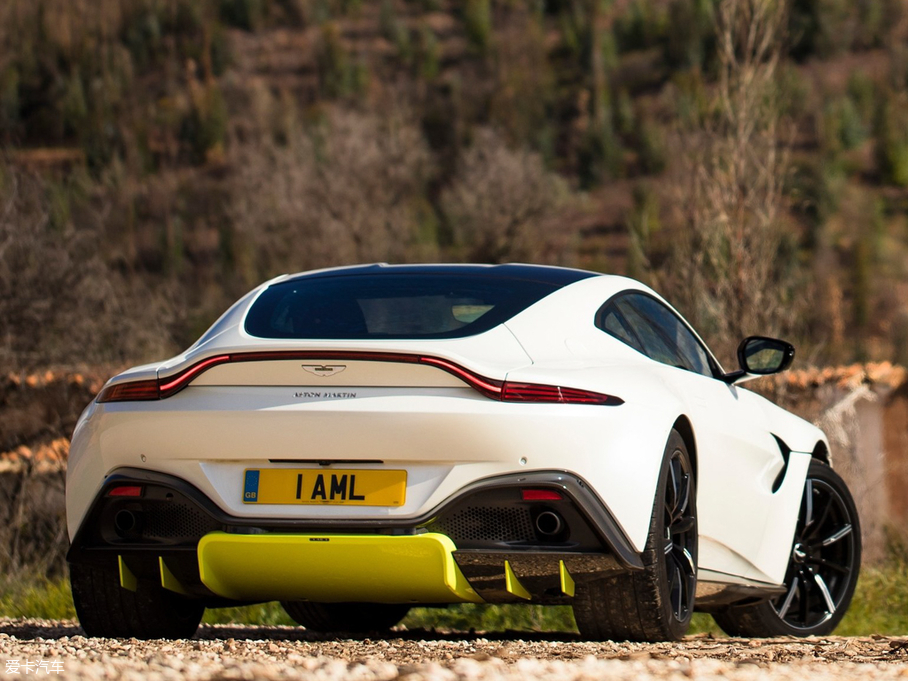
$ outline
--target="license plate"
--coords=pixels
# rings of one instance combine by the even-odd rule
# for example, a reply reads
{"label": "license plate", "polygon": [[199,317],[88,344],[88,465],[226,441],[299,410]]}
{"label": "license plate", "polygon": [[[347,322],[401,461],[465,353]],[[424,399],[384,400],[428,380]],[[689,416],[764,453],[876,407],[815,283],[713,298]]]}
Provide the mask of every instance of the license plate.
{"label": "license plate", "polygon": [[298,469],[246,469],[244,476],[243,504],[276,504],[388,506],[402,506],[405,501],[407,472],[403,470],[328,470]]}

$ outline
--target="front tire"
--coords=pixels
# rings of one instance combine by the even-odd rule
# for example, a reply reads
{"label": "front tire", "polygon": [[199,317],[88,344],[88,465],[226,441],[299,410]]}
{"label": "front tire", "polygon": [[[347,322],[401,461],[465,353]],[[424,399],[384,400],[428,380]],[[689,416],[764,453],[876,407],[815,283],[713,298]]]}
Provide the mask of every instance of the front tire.
{"label": "front tire", "polygon": [[813,461],[808,471],[789,564],[784,581],[785,593],[772,600],[744,606],[732,606],[712,614],[718,625],[729,635],[746,637],[821,636],[832,632],[844,616],[851,602],[858,578],[861,559],[861,537],[859,519],[852,496],[841,477],[827,465]]}
{"label": "front tire", "polygon": [[135,592],[121,587],[118,569],[114,566],[105,566],[92,564],[70,563],[69,568],[73,599],[78,619],[87,636],[111,638],[164,639],[181,639],[190,638],[195,634],[205,609],[199,602],[182,596],[171,591],[139,581]]}
{"label": "front tire", "polygon": [[573,606],[577,625],[582,637],[593,640],[669,641],[681,639],[688,630],[694,606],[698,541],[696,505],[696,488],[690,456],[681,435],[673,429],[666,446],[658,483],[648,539],[643,555],[644,569],[579,585]]}
{"label": "front tire", "polygon": [[316,603],[301,601],[288,601],[281,604],[289,616],[296,622],[307,629],[323,633],[346,632],[355,633],[384,632],[400,622],[408,612],[411,606],[398,604],[350,603]]}

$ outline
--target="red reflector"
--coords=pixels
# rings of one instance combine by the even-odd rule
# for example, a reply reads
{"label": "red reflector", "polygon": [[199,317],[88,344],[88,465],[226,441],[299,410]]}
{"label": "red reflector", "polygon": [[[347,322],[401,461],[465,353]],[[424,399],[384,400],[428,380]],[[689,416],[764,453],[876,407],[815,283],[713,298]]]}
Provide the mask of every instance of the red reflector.
{"label": "red reflector", "polygon": [[108,496],[115,497],[137,497],[141,496],[142,490],[142,486],[120,486],[112,488],[108,493]]}
{"label": "red reflector", "polygon": [[563,496],[558,492],[554,490],[542,489],[521,489],[523,501],[554,501],[563,499]]}

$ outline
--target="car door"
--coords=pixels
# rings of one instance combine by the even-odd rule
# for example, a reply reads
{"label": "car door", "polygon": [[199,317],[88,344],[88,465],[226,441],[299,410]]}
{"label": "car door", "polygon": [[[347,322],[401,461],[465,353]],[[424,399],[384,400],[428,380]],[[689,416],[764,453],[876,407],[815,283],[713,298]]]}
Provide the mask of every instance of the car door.
{"label": "car door", "polygon": [[663,365],[660,370],[666,384],[687,406],[697,445],[698,508],[700,543],[698,561],[702,579],[706,571],[728,575],[745,576],[762,581],[774,581],[764,573],[773,566],[761,566],[759,558],[773,503],[773,486],[785,463],[780,446],[768,429],[763,410],[752,393],[720,380],[721,369],[686,323],[670,308],[649,294],[634,291],[620,294],[604,305],[597,319],[598,327]]}

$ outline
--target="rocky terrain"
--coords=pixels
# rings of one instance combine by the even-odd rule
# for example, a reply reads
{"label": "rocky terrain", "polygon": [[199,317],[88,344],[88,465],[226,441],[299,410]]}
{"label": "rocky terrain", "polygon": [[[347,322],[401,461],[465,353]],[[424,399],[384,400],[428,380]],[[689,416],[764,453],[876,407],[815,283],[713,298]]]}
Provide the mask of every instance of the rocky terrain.
{"label": "rocky terrain", "polygon": [[395,632],[388,637],[354,640],[317,635],[299,628],[211,625],[201,627],[196,639],[173,641],[148,641],[85,638],[76,622],[0,619],[0,657],[8,674],[94,679],[302,679],[316,681],[437,681],[509,681],[550,678],[578,681],[593,679],[731,679],[737,681],[757,679],[892,679],[908,677],[908,639],[884,637],[745,640],[698,635],[673,644],[590,643],[578,641],[574,635],[515,633],[443,633],[421,630]]}

